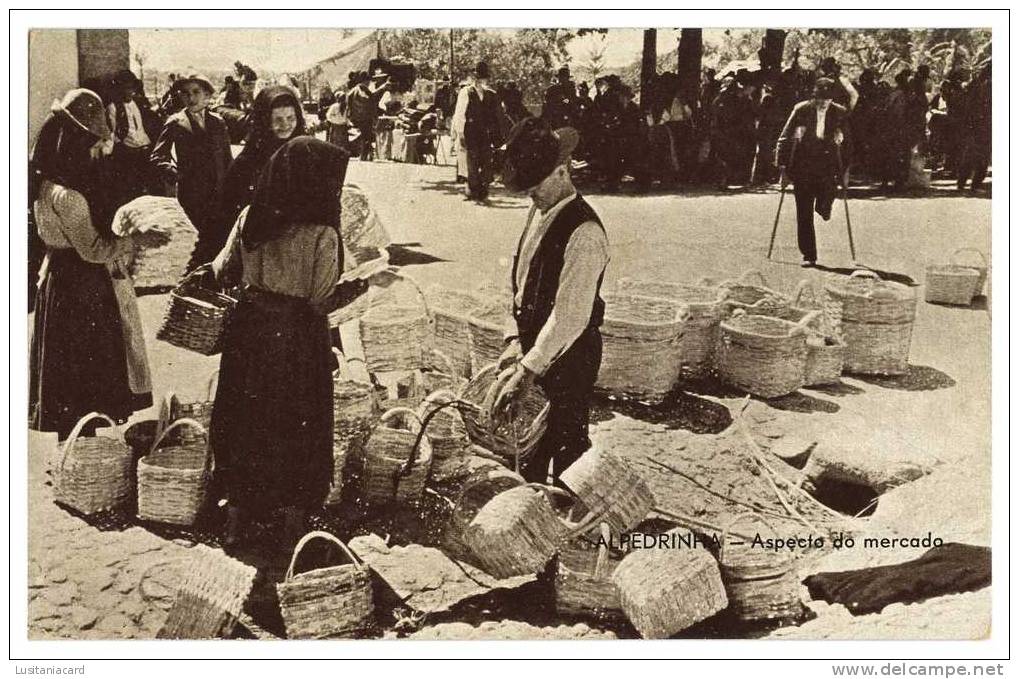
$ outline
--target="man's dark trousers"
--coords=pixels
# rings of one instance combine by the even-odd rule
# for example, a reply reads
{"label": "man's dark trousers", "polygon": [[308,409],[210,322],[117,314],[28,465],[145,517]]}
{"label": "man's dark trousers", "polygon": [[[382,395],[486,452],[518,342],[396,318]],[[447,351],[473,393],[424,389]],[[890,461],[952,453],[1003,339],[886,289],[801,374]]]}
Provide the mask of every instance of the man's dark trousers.
{"label": "man's dark trousers", "polygon": [[477,200],[483,200],[487,198],[489,193],[489,185],[492,179],[492,148],[488,145],[480,145],[476,147],[468,147],[467,152],[468,178],[468,194],[470,198]]}
{"label": "man's dark trousers", "polygon": [[813,262],[817,260],[816,242],[814,226],[814,214],[815,210],[826,222],[830,217],[835,195],[835,184],[830,178],[813,176],[801,178],[794,180],[794,192],[797,216],[797,233],[799,250],[804,259]]}

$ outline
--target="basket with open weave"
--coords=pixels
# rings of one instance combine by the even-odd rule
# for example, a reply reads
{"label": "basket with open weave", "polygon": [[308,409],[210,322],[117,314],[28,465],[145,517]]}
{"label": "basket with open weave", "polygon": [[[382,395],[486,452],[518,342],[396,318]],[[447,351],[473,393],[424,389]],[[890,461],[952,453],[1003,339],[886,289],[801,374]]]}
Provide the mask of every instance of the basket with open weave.
{"label": "basket with open weave", "polygon": [[573,463],[560,475],[560,479],[570,490],[574,492],[586,508],[592,512],[601,515],[614,534],[621,534],[632,529],[645,518],[654,505],[654,496],[644,480],[633,466],[620,457],[599,447],[592,447]]}
{"label": "basket with open weave", "polygon": [[533,383],[522,393],[509,421],[493,418],[491,410],[494,402],[498,366],[494,363],[478,371],[461,392],[459,408],[470,438],[473,443],[497,455],[510,467],[518,470],[520,461],[525,459],[533,452],[546,428],[549,409],[549,403],[540,387]]}
{"label": "basket with open weave", "polygon": [[471,522],[477,514],[490,500],[503,491],[526,484],[523,477],[499,464],[470,471],[456,492],[451,512],[444,528],[441,540],[443,550],[459,560],[465,560],[473,563],[474,559],[464,541],[464,535]]}
{"label": "basket with open weave", "polygon": [[251,590],[256,574],[255,567],[232,558],[217,550],[199,544],[188,550],[191,557],[184,572],[184,577],[177,590],[174,602],[163,625],[157,634],[156,638],[183,639],[210,639],[228,636],[240,615],[244,604]]}
{"label": "basket with open weave", "polygon": [[804,386],[807,359],[806,326],[813,317],[808,316],[798,324],[767,316],[745,314],[738,309],[730,319],[721,322],[718,348],[716,352],[716,367],[721,378],[731,385],[760,397],[773,398],[789,394]]}
{"label": "basket with open weave", "polygon": [[723,304],[728,293],[724,288],[665,281],[655,281],[625,278],[617,280],[617,288],[620,293],[668,299],[683,304],[689,313],[680,345],[682,377],[699,378],[710,372],[712,365],[712,354],[717,341],[718,326],[723,314]]}
{"label": "basket with open weave", "polygon": [[682,345],[688,313],[685,306],[667,299],[610,293],[605,295],[605,316],[601,328],[603,347],[596,387],[607,392],[652,401],[662,400],[674,387],[682,370]]}
{"label": "basket with open weave", "polygon": [[156,337],[172,345],[204,355],[213,355],[221,352],[225,331],[236,302],[234,298],[204,287],[198,283],[198,277],[206,272],[196,270],[190,274],[171,292],[168,307]]}
{"label": "basket with open weave", "polygon": [[460,476],[466,469],[470,455],[470,443],[462,416],[457,408],[457,397],[452,391],[441,389],[429,394],[419,406],[417,412],[422,422],[432,449],[431,477],[436,483]]}
{"label": "basket with open weave", "polygon": [[[161,432],[154,442],[149,453],[138,461],[137,481],[138,503],[137,516],[142,520],[181,525],[192,525],[203,507],[211,474],[212,458],[205,430],[197,421],[185,418],[174,422]],[[172,431],[183,426],[193,427],[202,434],[202,438],[185,438],[175,445],[159,446]]]}
{"label": "basket with open weave", "polygon": [[916,311],[916,295],[914,289],[898,283],[881,280],[877,274],[868,270],[859,270],[848,276],[831,276],[825,286],[824,311],[833,335],[841,339],[846,345],[844,370],[849,373],[884,375],[898,375],[907,373],[911,340]]}
{"label": "basket with open weave", "polygon": [[341,502],[344,486],[350,472],[350,463],[361,458],[365,444],[371,432],[372,420],[376,412],[374,387],[370,384],[354,379],[349,370],[346,357],[336,349],[339,368],[334,375],[333,386],[333,452],[334,464],[333,479],[325,504],[330,506]]}
{"label": "basket with open weave", "polygon": [[555,584],[556,609],[561,614],[592,618],[601,621],[615,621],[625,618],[622,611],[618,588],[611,577],[623,557],[610,547],[611,533],[608,524],[603,521],[600,525],[599,541],[589,535],[581,536],[564,545],[559,552]]}
{"label": "basket with open weave", "polygon": [[[281,611],[288,639],[318,639],[360,636],[372,626],[374,607],[370,569],[341,541],[325,531],[313,531],[302,538],[296,546],[284,580],[276,585]],[[297,572],[298,559],[311,540],[323,540],[340,548],[335,562],[344,557],[345,562]]]}
{"label": "basket with open weave", "polygon": [[366,502],[374,504],[392,503],[411,504],[419,502],[422,497],[432,461],[432,449],[427,437],[421,435],[421,422],[416,412],[406,407],[397,407],[384,412],[365,445],[362,482],[362,497]]}
{"label": "basket with open weave", "polygon": [[122,440],[106,436],[81,436],[82,428],[95,418],[103,419],[116,428],[115,422],[107,416],[94,411],[82,417],[76,424],[63,444],[63,453],[56,473],[54,493],[56,501],[86,515],[117,508],[129,502],[131,495],[131,475],[134,458],[130,447]]}
{"label": "basket with open weave", "polygon": [[932,303],[965,306],[970,305],[976,293],[978,283],[980,279],[980,273],[976,268],[952,264],[938,264],[926,266],[925,289],[925,302]]}
{"label": "basket with open weave", "polygon": [[974,296],[979,296],[983,294],[984,289],[987,279],[989,268],[987,257],[983,252],[975,248],[968,247],[960,248],[953,252],[951,260],[951,264],[959,264],[958,256],[964,253],[975,253],[981,260],[979,264],[971,262],[964,266],[977,270],[979,275],[974,287]]}
{"label": "basket with open weave", "polygon": [[800,584],[796,573],[794,561],[790,554],[753,547],[751,541],[746,540],[736,543],[730,539],[730,533],[736,524],[751,518],[764,523],[774,536],[774,527],[761,516],[752,512],[745,512],[734,518],[722,533],[719,557],[722,577],[731,608],[735,615],[744,621],[763,620],[794,620],[802,617],[803,609],[799,593]]}
{"label": "basket with open weave", "polygon": [[[737,309],[742,309],[748,314],[761,314],[774,315],[791,305],[788,297],[772,288],[761,272],[754,270],[746,272],[738,279],[734,281],[724,281],[719,285],[728,292],[724,303],[726,315]],[[752,277],[756,277],[758,284],[748,282]]]}
{"label": "basket with open weave", "polygon": [[368,371],[418,370],[425,366],[425,352],[431,341],[431,329],[426,308],[392,305],[387,304],[371,308],[361,317],[359,327]]}
{"label": "basket with open weave", "polygon": [[613,573],[612,580],[619,590],[621,605],[628,619],[643,638],[667,638],[726,608],[728,601],[717,563],[708,551],[698,548],[636,550],[626,556]]}

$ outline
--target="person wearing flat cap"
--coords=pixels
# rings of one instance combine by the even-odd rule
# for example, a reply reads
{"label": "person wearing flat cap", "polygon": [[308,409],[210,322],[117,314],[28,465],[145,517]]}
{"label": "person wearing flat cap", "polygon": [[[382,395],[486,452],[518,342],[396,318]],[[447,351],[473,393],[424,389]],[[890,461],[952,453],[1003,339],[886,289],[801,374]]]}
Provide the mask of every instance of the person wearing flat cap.
{"label": "person wearing flat cap", "polygon": [[835,94],[835,82],[823,77],[816,81],[812,99],[801,102],[795,106],[777,141],[776,160],[780,169],[783,188],[792,179],[796,204],[798,245],[802,256],[801,267],[815,266],[817,259],[816,243],[813,215],[815,211],[826,221],[830,219],[838,181],[845,183],[848,179],[848,160],[846,137],[849,123],[847,109],[832,102]]}
{"label": "person wearing flat cap", "polygon": [[511,410],[519,394],[533,383],[541,387],[550,401],[547,429],[522,474],[530,481],[545,482],[550,467],[555,479],[591,446],[588,436],[589,400],[601,363],[602,341],[600,330],[605,307],[599,293],[608,257],[608,240],[600,218],[573,185],[569,171],[570,157],[578,142],[578,132],[572,128],[554,129],[537,118],[526,118],[513,127],[506,145],[503,183],[509,190],[529,195],[533,203],[512,264],[513,317],[507,334],[507,347],[502,356],[494,406],[497,415]]}
{"label": "person wearing flat cap", "polygon": [[220,222],[222,192],[226,173],[232,159],[226,124],[220,116],[206,109],[216,89],[208,78],[200,75],[190,75],[178,81],[180,91],[186,103],[186,108],[167,119],[150,155],[150,162],[167,183],[175,187],[176,196],[183,209],[198,232],[198,242],[187,267],[189,271],[200,265],[211,261],[225,244],[228,234]]}

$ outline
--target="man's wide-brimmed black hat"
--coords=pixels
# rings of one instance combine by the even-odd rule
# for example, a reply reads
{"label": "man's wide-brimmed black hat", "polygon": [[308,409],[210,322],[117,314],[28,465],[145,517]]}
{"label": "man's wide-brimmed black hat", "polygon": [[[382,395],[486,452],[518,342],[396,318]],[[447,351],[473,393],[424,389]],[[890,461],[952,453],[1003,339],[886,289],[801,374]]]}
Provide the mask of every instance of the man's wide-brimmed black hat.
{"label": "man's wide-brimmed black hat", "polygon": [[813,97],[820,99],[833,99],[835,94],[835,84],[833,80],[829,78],[821,77],[815,83],[813,91]]}
{"label": "man's wide-brimmed black hat", "polygon": [[477,64],[475,70],[475,77],[479,79],[490,79],[490,71],[487,62],[482,61]]}
{"label": "man's wide-brimmed black hat", "polygon": [[527,117],[516,124],[511,131],[505,146],[505,158],[502,176],[503,183],[509,190],[517,192],[526,192],[538,185],[560,165],[567,163],[579,140],[579,134],[575,129],[567,127],[554,130],[545,122],[535,117]]}

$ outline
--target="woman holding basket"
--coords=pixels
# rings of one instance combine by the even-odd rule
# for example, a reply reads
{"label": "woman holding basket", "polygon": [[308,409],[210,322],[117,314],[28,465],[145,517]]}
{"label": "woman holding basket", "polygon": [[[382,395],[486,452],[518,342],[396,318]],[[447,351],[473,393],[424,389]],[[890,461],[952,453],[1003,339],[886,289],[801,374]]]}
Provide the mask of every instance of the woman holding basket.
{"label": "woman holding basket", "polygon": [[326,315],[336,304],[337,284],[342,266],[339,230],[339,196],[349,157],[342,149],[311,137],[301,136],[288,141],[272,157],[258,178],[250,206],[242,210],[223,249],[211,267],[221,286],[241,282],[245,287],[227,330],[211,421],[211,439],[218,471],[224,472],[228,497],[227,545],[238,542],[244,523],[254,515],[285,509],[285,547],[292,547],[303,531],[307,512],[321,506],[332,478],[332,356]]}

